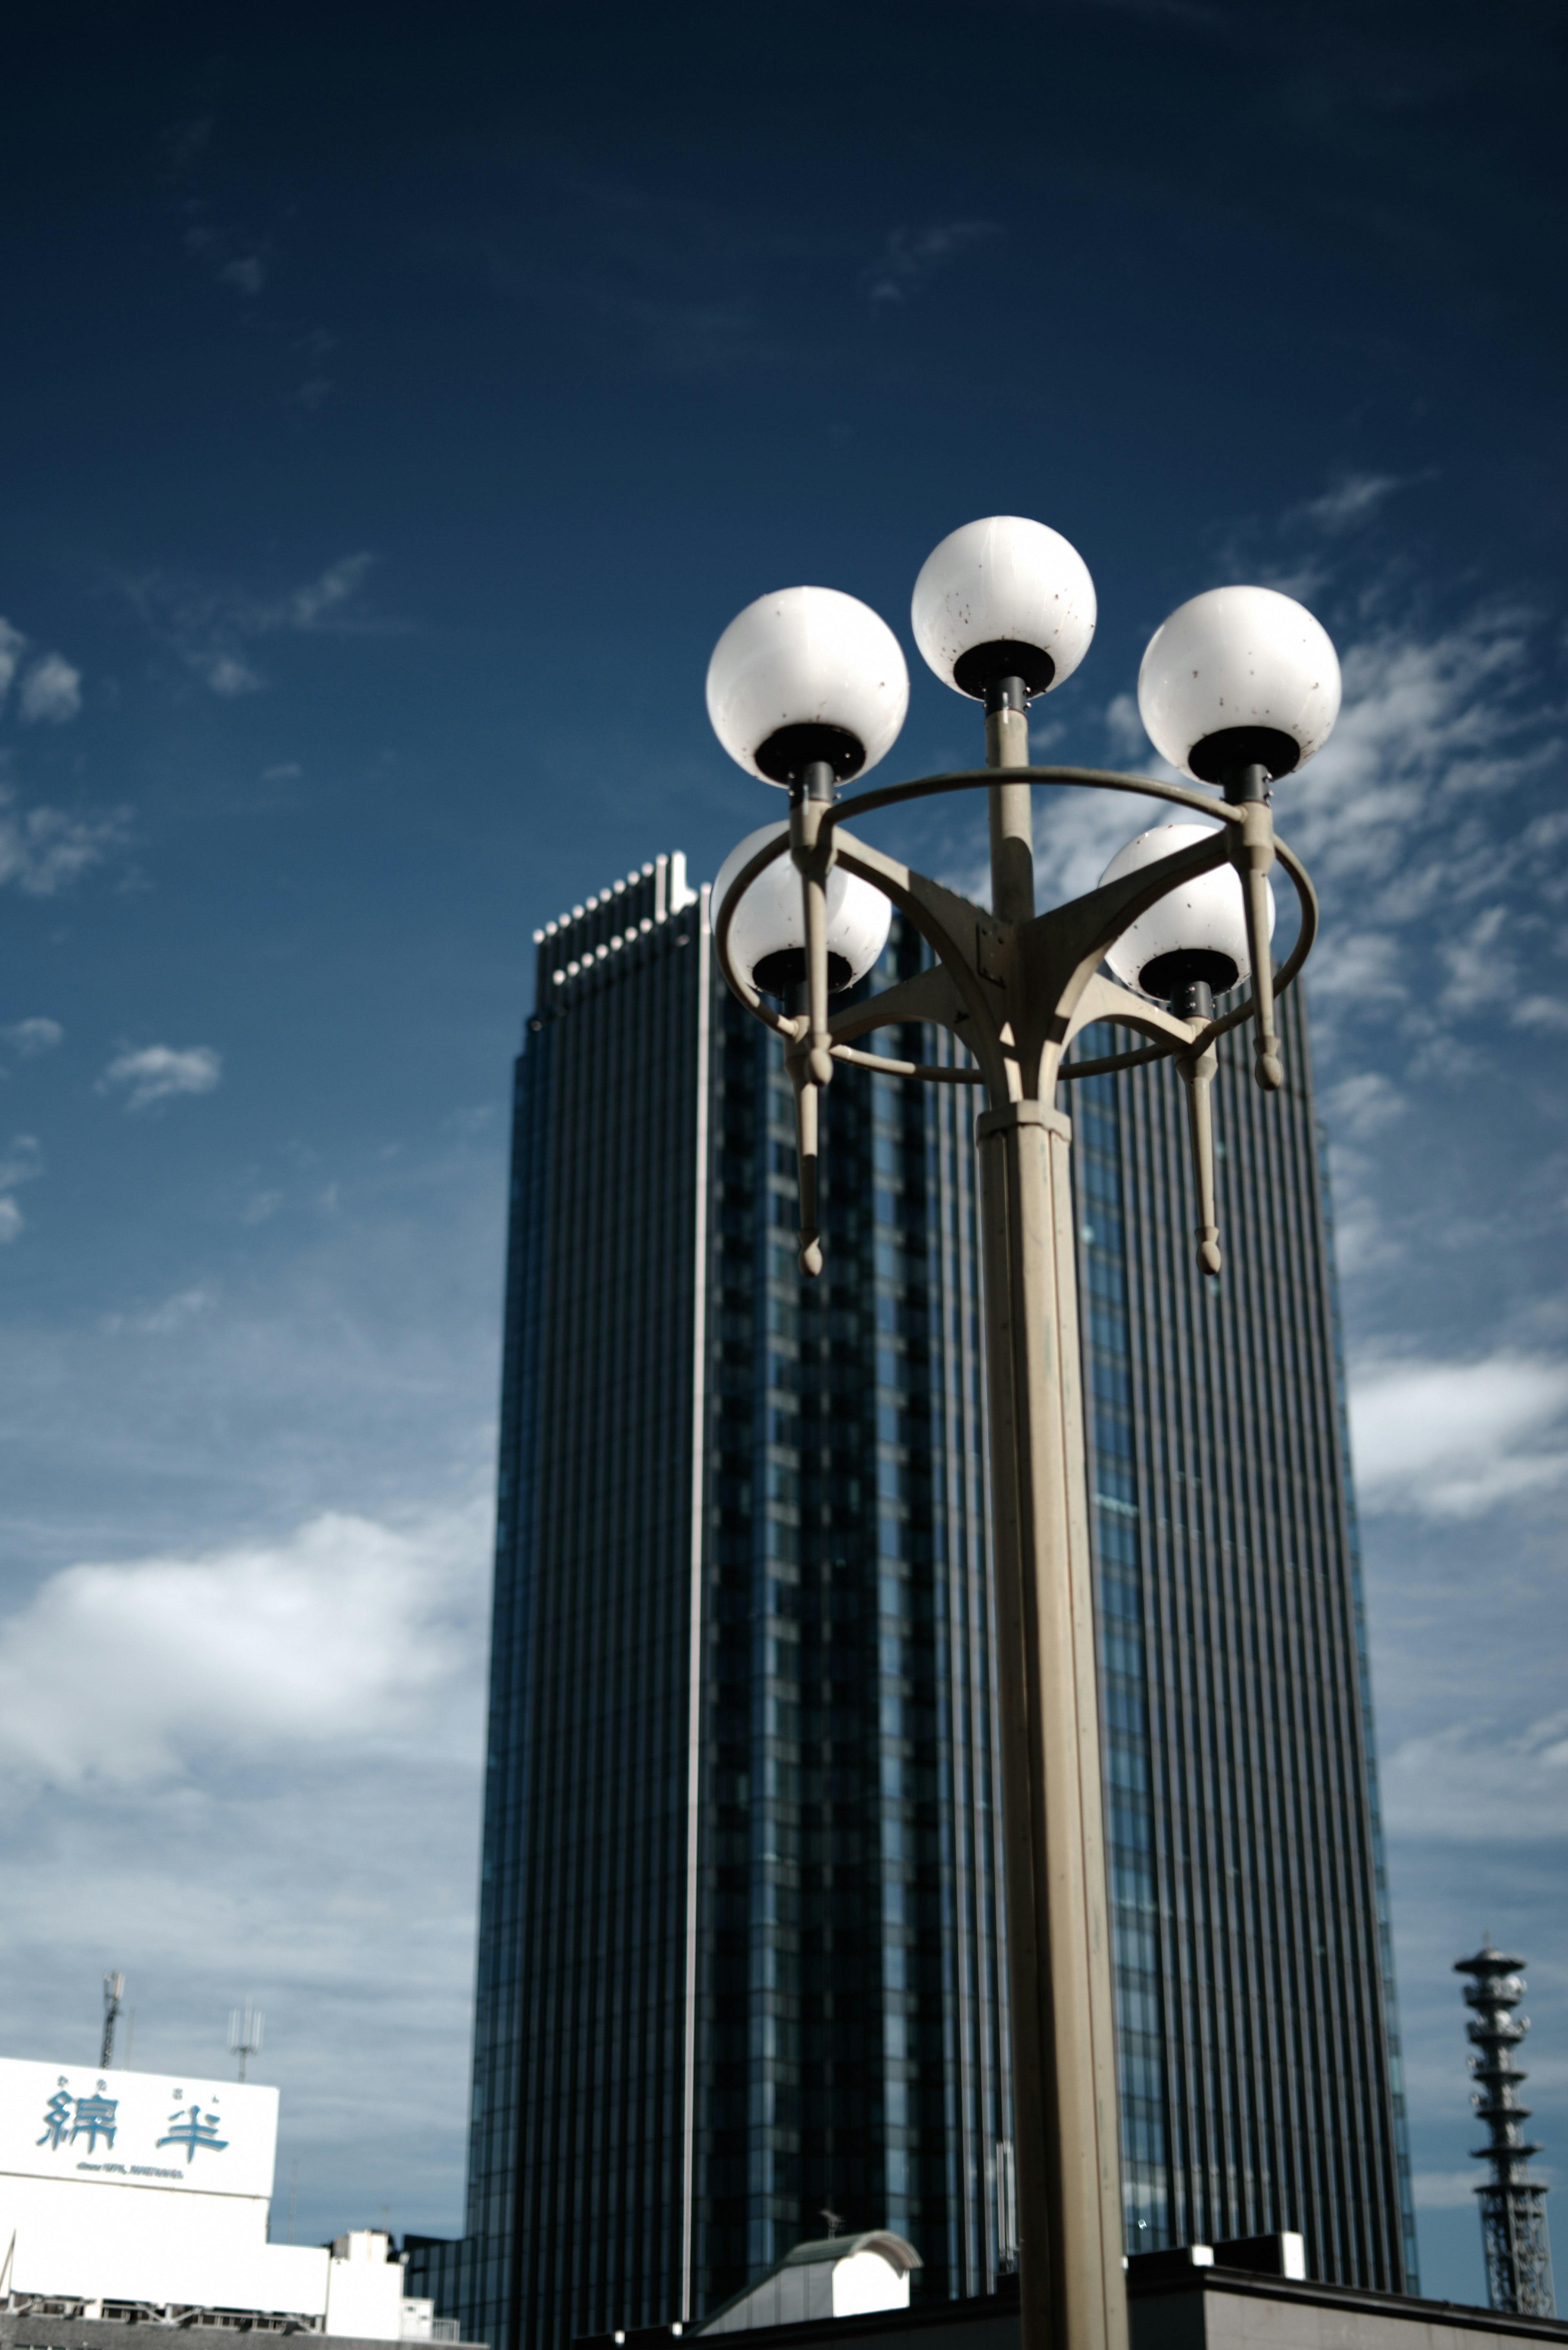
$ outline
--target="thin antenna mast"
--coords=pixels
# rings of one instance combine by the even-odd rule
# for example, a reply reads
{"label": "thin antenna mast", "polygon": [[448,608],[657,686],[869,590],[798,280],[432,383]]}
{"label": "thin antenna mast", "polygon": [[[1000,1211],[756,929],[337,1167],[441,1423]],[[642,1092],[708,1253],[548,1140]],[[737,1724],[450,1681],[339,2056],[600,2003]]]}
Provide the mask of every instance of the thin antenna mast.
{"label": "thin antenna mast", "polygon": [[103,1981],[104,2018],[99,2068],[106,2071],[111,2067],[116,2024],[122,2009],[125,1979],[123,1971],[106,1972]]}
{"label": "thin antenna mast", "polygon": [[247,2059],[260,2051],[263,2042],[265,2014],[247,2000],[244,2008],[231,2011],[228,2037],[229,2053],[238,2058],[238,2081],[245,2081]]}

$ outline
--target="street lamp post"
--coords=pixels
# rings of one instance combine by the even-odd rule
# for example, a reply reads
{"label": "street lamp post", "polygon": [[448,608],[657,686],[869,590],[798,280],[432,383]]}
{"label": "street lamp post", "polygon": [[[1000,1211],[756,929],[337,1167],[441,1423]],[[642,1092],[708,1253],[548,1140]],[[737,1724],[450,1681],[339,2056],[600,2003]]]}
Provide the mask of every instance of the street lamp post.
{"label": "street lamp post", "polygon": [[[942,681],[984,704],[987,766],[836,799],[837,785],[885,755],[902,723],[909,683],[896,639],[874,613],[835,591],[798,588],[759,599],[724,631],[709,671],[709,709],[722,743],[748,771],[789,790],[789,818],[742,841],[714,884],[715,953],[732,990],[782,1038],[797,1105],[801,1273],[821,1273],[819,1095],[840,1064],[985,1089],[976,1129],[980,1169],[1015,2152],[1024,2350],[1127,2350],[1112,1982],[1067,1116],[1055,1106],[1060,1083],[1160,1057],[1173,1057],[1188,1094],[1202,1272],[1220,1272],[1210,1097],[1219,1035],[1251,1020],[1259,1085],[1282,1082],[1273,1003],[1305,961],[1317,921],[1307,875],[1273,832],[1268,786],[1322,744],[1338,710],[1339,673],[1332,645],[1310,613],[1267,589],[1215,590],[1179,608],[1152,639],[1139,676],[1139,703],[1157,746],[1194,785],[1028,763],[1028,702],[1070,676],[1088,647],[1096,619],[1093,583],[1076,551],[1043,525],[1002,516],[953,533],[923,567],[912,607],[916,640]],[[1037,915],[1031,806],[1035,785],[1081,785],[1167,799],[1189,817],[1127,845],[1094,891]],[[874,849],[846,821],[936,794],[980,788],[989,795],[992,906],[981,906]],[[919,930],[936,959],[922,973],[832,1014],[828,999],[874,966],[896,907]],[[854,1041],[890,1024],[946,1025],[971,1055],[971,1066],[926,1066],[863,1052]],[[1294,883],[1303,919],[1289,959],[1272,973],[1271,867],[1278,860]],[[1081,1029],[1106,1021],[1144,1036],[1142,1047],[1070,1065],[1063,1057]],[[1212,1002],[1251,974],[1251,994],[1216,1015]]]}

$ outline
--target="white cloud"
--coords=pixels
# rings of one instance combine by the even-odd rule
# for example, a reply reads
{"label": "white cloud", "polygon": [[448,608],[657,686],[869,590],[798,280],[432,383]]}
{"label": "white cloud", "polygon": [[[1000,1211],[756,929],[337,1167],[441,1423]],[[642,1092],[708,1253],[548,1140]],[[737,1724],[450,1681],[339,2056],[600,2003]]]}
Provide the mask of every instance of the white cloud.
{"label": "white cloud", "polygon": [[337,611],[358,592],[372,567],[375,558],[366,551],[347,557],[331,566],[314,581],[294,591],[269,619],[269,624],[307,631],[319,627],[327,616]]}
{"label": "white cloud", "polygon": [[[1393,904],[1405,918],[1428,910],[1458,883],[1468,897],[1487,887],[1495,868],[1474,822],[1490,795],[1536,769],[1555,745],[1534,738],[1521,746],[1521,728],[1539,722],[1521,690],[1530,672],[1531,627],[1526,616],[1484,612],[1431,639],[1391,628],[1346,648],[1343,657],[1345,700],[1334,736],[1313,763],[1297,797],[1282,787],[1281,827],[1321,873],[1358,893],[1397,874],[1400,887]],[[1469,854],[1458,864],[1451,852],[1455,828],[1469,841]],[[1445,854],[1433,827],[1448,836]]]}
{"label": "white cloud", "polygon": [[1491,1845],[1504,1830],[1510,1842],[1547,1843],[1568,1835],[1568,1713],[1559,1711],[1514,1732],[1489,1721],[1466,1721],[1407,1739],[1386,1760],[1380,1774],[1385,1805],[1390,1824],[1401,1834],[1471,1844]]}
{"label": "white cloud", "polygon": [[33,664],[25,677],[20,691],[20,714],[26,723],[64,723],[77,716],[81,707],[81,672],[60,655],[52,651]]}
{"label": "white cloud", "polygon": [[109,1065],[99,1083],[100,1092],[121,1087],[128,1088],[126,1107],[133,1112],[178,1095],[203,1095],[216,1088],[222,1076],[222,1055],[205,1045],[180,1049],[160,1045],[122,1052]]}
{"label": "white cloud", "polygon": [[1371,517],[1391,494],[1405,484],[1399,476],[1355,472],[1343,477],[1334,486],[1299,510],[1304,520],[1330,535],[1337,535]]}
{"label": "white cloud", "polygon": [[1116,764],[1144,762],[1151,756],[1151,749],[1135,696],[1129,691],[1122,691],[1113,697],[1105,712],[1105,723],[1110,755]]}
{"label": "white cloud", "polygon": [[1369,1071],[1346,1076],[1330,1087],[1324,1098],[1324,1107],[1331,1134],[1361,1140],[1379,1132],[1404,1114],[1407,1107],[1407,1097],[1381,1073]]}
{"label": "white cloud", "polygon": [[1478,2169],[1466,2172],[1414,2172],[1411,2178],[1413,2200],[1417,2210],[1445,2210],[1473,2209],[1478,2184],[1482,2175]]}
{"label": "white cloud", "polygon": [[42,1152],[36,1138],[25,1133],[15,1136],[5,1155],[0,1155],[0,1191],[9,1191],[21,1183],[37,1179],[43,1172]]}
{"label": "white cloud", "polygon": [[351,616],[348,609],[374,565],[375,557],[365,550],[339,558],[311,580],[269,601],[241,591],[213,591],[156,574],[126,584],[125,591],[146,624],[213,692],[227,700],[264,691],[267,681],[252,650],[256,640],[279,635],[386,629],[389,624]]}
{"label": "white cloud", "polygon": [[1319,940],[1306,971],[1313,1002],[1351,1006],[1401,1001],[1407,993],[1407,959],[1402,941],[1391,931],[1348,931],[1330,926]]}
{"label": "white cloud", "polygon": [[899,227],[889,234],[880,259],[865,273],[865,286],[873,304],[901,305],[916,295],[934,273],[961,253],[997,235],[996,225],[981,221],[960,221],[913,233]]}
{"label": "white cloud", "polygon": [[36,1138],[27,1133],[15,1136],[7,1150],[0,1159],[0,1245],[7,1245],[18,1239],[26,1221],[15,1199],[10,1195],[20,1184],[37,1179],[43,1173],[43,1158]]}
{"label": "white cloud", "polygon": [[1498,902],[1484,909],[1458,936],[1444,941],[1438,950],[1449,975],[1442,995],[1445,1006],[1451,1010],[1482,1009],[1509,997],[1515,984],[1515,965],[1505,941],[1509,909]]}
{"label": "white cloud", "polygon": [[192,651],[187,657],[192,666],[214,693],[223,698],[234,698],[263,690],[265,681],[261,672],[242,656],[217,648]]}
{"label": "white cloud", "polygon": [[78,817],[48,806],[17,806],[15,792],[0,784],[0,886],[12,881],[27,895],[51,897],[102,860],[124,840],[129,811],[121,809],[97,817]]}
{"label": "white cloud", "polygon": [[88,1781],[132,1785],[179,1775],[210,1756],[400,1740],[413,1714],[467,1666],[477,1632],[474,1611],[489,1515],[477,1505],[406,1529],[341,1513],[324,1513],[283,1539],[237,1543],[202,1557],[157,1556],[122,1565],[78,1564],[48,1576],[24,1608],[0,1623],[0,1754],[14,1771],[67,1787]]}
{"label": "white cloud", "polygon": [[0,703],[4,702],[16,672],[26,640],[26,635],[5,619],[0,617]]}
{"label": "white cloud", "polygon": [[1568,1001],[1534,994],[1517,1001],[1511,1008],[1510,1017],[1514,1024],[1525,1028],[1559,1031],[1568,1029]]}
{"label": "white cloud", "polygon": [[57,1047],[65,1034],[61,1024],[51,1018],[39,1016],[22,1020],[0,1030],[0,1038],[24,1057],[32,1057]]}
{"label": "white cloud", "polygon": [[1366,1364],[1352,1373],[1350,1403],[1358,1494],[1370,1510],[1399,1510],[1440,1518],[1469,1517],[1511,1499],[1554,1485],[1568,1472],[1568,1431],[1559,1427],[1568,1411],[1568,1363],[1505,1353],[1469,1364],[1419,1361]]}
{"label": "white cloud", "polygon": [[248,297],[258,295],[266,282],[267,271],[265,263],[259,255],[250,255],[226,263],[218,271],[219,283],[228,284]]}
{"label": "white cloud", "polygon": [[113,1314],[105,1316],[102,1327],[113,1336],[129,1331],[139,1335],[166,1336],[184,1330],[192,1321],[214,1309],[221,1295],[215,1284],[202,1282],[173,1295],[160,1305],[145,1311],[128,1315]]}

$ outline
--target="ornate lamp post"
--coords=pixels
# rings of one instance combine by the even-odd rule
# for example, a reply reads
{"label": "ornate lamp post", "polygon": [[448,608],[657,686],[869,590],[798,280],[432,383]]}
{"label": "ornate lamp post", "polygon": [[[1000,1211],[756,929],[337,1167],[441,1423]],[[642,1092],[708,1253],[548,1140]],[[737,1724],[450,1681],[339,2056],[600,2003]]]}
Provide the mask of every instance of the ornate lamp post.
{"label": "ornate lamp post", "polygon": [[[1029,763],[1027,704],[1072,675],[1093,638],[1096,606],[1088,570],[1066,540],[1034,522],[1000,516],[957,530],[928,558],[914,589],[913,633],[942,681],[984,704],[987,766],[837,798],[837,785],[871,768],[893,745],[908,705],[908,674],[895,637],[873,611],[836,591],[798,588],[758,599],[725,629],[709,667],[708,708],[723,746],[750,773],[789,791],[789,817],[742,840],[714,884],[715,952],[735,995],[782,1036],[797,1106],[801,1273],[819,1274],[819,1095],[841,1064],[986,1090],[977,1126],[981,1201],[1014,2112],[1024,2350],[1126,2350],[1127,2326],[1109,1936],[1067,1118],[1054,1103],[1059,1083],[1159,1057],[1174,1057],[1188,1094],[1203,1273],[1220,1272],[1210,1101],[1218,1035],[1251,1019],[1259,1085],[1282,1082],[1273,1003],[1303,965],[1317,924],[1307,875],[1272,829],[1269,786],[1322,746],[1338,712],[1339,665],[1321,625],[1292,599],[1262,588],[1220,588],[1186,603],[1155,633],[1139,671],[1139,704],[1155,745],[1195,786]],[[1034,911],[1032,787],[1080,785],[1162,798],[1201,818],[1144,834],[1121,852],[1094,891],[1040,915]],[[876,850],[847,829],[847,819],[937,794],[973,789],[989,794],[992,906],[980,906]],[[895,906],[917,927],[936,957],[927,972],[834,1014],[828,1000],[874,966]],[[923,1066],[865,1053],[853,1041],[891,1023],[946,1025],[972,1056],[971,1066]],[[1269,955],[1275,860],[1289,873],[1301,904],[1300,935],[1277,976]],[[1109,1020],[1150,1040],[1140,1048],[1064,1066],[1074,1035]],[[1212,1001],[1251,976],[1251,994],[1217,1014]]]}

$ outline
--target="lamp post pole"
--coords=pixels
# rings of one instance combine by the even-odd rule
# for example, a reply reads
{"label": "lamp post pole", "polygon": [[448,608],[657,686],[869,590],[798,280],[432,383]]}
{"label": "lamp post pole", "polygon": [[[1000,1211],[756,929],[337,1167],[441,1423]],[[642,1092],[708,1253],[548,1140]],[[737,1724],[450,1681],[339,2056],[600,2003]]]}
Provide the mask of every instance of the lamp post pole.
{"label": "lamp post pole", "polygon": [[[877,617],[830,590],[789,590],[748,608],[721,640],[709,672],[710,714],[732,756],[790,791],[790,821],[742,842],[715,884],[715,958],[739,1000],[781,1035],[796,1099],[802,1274],[821,1274],[819,1094],[840,1064],[987,1090],[976,1128],[981,1210],[1023,2350],[1126,2350],[1127,2335],[1110,1933],[1068,1118],[1054,1106],[1059,1084],[1170,1056],[1188,1092],[1199,1264],[1220,1273],[1210,1092],[1219,1035],[1251,1019],[1259,1086],[1282,1082],[1273,1006],[1311,951],[1317,918],[1311,881],[1273,830],[1267,782],[1312,754],[1334,722],[1339,678],[1332,646],[1308,613],[1269,590],[1213,591],[1174,614],[1147,653],[1139,697],[1155,739],[1195,778],[1223,785],[1224,796],[1149,778],[1029,764],[1027,702],[1083,657],[1081,559],[1040,526],[1002,518],[957,532],[931,556],[915,593],[916,634],[937,673],[985,703],[987,767],[836,798],[836,782],[888,746],[902,657]],[[1096,889],[1040,915],[1033,910],[1033,789],[1079,785],[1174,803],[1206,821],[1129,844]],[[988,793],[992,904],[987,910],[873,848],[843,820],[937,794],[982,788]],[[829,967],[836,935],[849,976],[857,916],[829,913],[836,870],[888,898],[927,941],[935,961],[918,975],[830,1014]],[[853,1040],[883,1026],[946,1025],[971,1055],[971,1066],[913,1064],[859,1050]],[[1278,859],[1300,902],[1300,932],[1278,974],[1272,970],[1270,870]],[[1097,1059],[1064,1061],[1075,1035],[1097,1023],[1114,1023],[1150,1041]],[[757,992],[786,967],[805,995],[777,1012]],[[959,559],[956,589],[922,619],[923,583]],[[791,902],[766,875],[786,854],[799,879]],[[1251,972],[1251,993],[1216,1015],[1211,991],[1229,992]],[[1012,621],[1041,581],[1061,588],[1004,629],[995,613]],[[1248,695],[1272,723],[1234,723]],[[737,916],[746,913],[751,946],[734,951]],[[1137,977],[1131,987],[1101,969],[1107,959]]]}
{"label": "lamp post pole", "polygon": [[[1233,806],[1181,786],[1096,771],[1029,767],[1023,712],[1004,703],[988,713],[989,768],[857,795],[847,803],[794,789],[788,832],[758,850],[730,880],[716,911],[715,955],[734,993],[781,1035],[797,1103],[802,1273],[822,1271],[818,1173],[821,1086],[846,1061],[894,1076],[985,1085],[990,1104],[976,1121],[981,1220],[1014,2134],[1023,2350],[1126,2350],[1127,2326],[1112,1981],[1069,1140],[1072,1124],[1053,1102],[1057,1084],[1155,1058],[1173,1057],[1189,1097],[1199,1264],[1219,1272],[1210,1094],[1217,1035],[1267,1009],[1294,977],[1316,933],[1315,900],[1303,869],[1273,834],[1266,800]],[[1170,892],[1229,864],[1241,875],[1254,971],[1268,953],[1266,899],[1243,885],[1279,856],[1301,897],[1302,930],[1274,983],[1223,1014],[1182,1017],[1106,976],[1098,967],[1116,939]],[[1042,915],[1033,913],[1032,787],[1040,785],[1086,785],[1172,800],[1221,820],[1189,845]],[[989,793],[994,907],[1015,910],[1004,920],[873,849],[841,819],[935,792],[978,787]],[[831,1014],[827,1003],[826,884],[835,865],[878,887],[917,925],[938,959],[921,973]],[[775,1013],[735,967],[729,937],[746,890],[786,853],[803,880],[806,1008]],[[918,1065],[857,1050],[852,1039],[889,1024],[946,1024],[974,1056],[977,1067]],[[1133,1051],[1064,1065],[1073,1036],[1107,1020],[1152,1040]],[[1257,1062],[1260,1084],[1278,1083],[1277,1050]]]}
{"label": "lamp post pole", "polygon": [[[1080,2350],[1126,2350],[1127,2329],[1109,1917],[1100,1778],[1098,1718],[1067,1118],[1040,1098],[1020,1098],[985,1111],[977,1121],[989,1415],[1014,2136],[1025,2350],[1043,2341]],[[994,783],[989,792],[993,909],[1012,922],[1033,918],[1033,805],[1027,782]],[[988,764],[1002,771],[1028,765],[1026,712],[1005,704],[987,713]]]}

